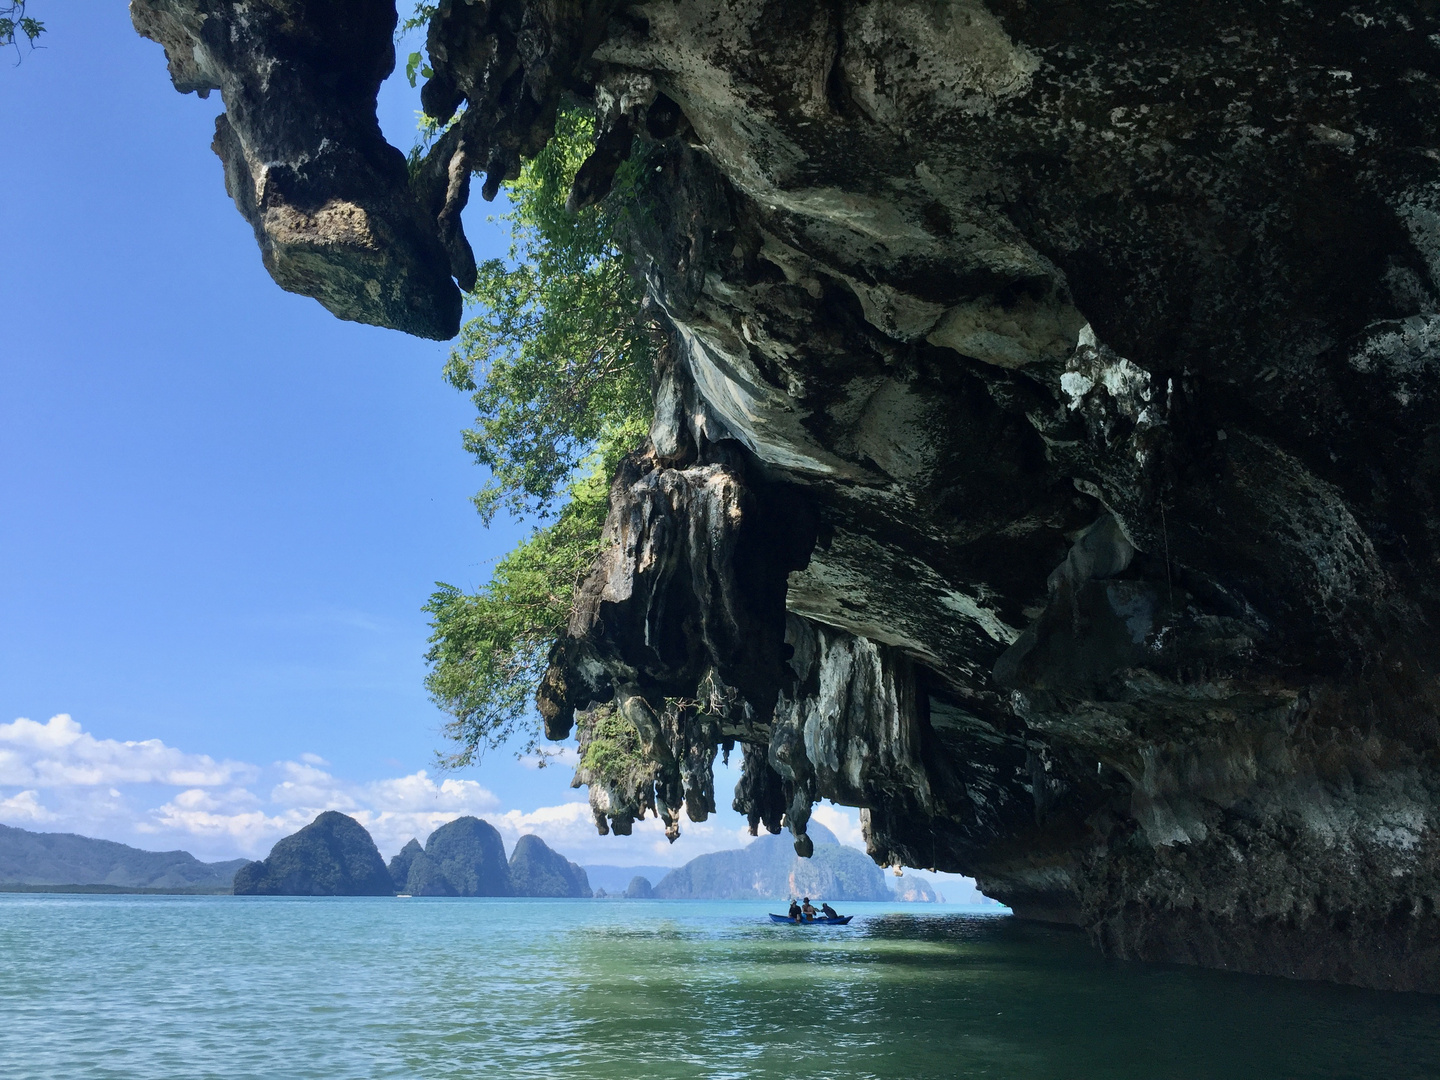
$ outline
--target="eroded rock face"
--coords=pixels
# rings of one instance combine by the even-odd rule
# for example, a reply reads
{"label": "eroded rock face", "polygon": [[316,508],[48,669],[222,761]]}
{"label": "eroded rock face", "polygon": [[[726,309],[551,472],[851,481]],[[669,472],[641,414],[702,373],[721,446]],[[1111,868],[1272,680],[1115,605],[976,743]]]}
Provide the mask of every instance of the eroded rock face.
{"label": "eroded rock face", "polygon": [[[227,107],[217,122],[213,148],[223,163],[226,189],[255,232],[267,270],[283,289],[316,298],[340,318],[393,327],[424,337],[446,339],[458,331],[462,303],[437,217],[440,210],[423,190],[413,190],[404,155],[384,140],[376,116],[376,94],[396,63],[392,39],[397,20],[394,0],[131,0],[131,17],[139,32],[164,46],[175,88],[204,96],[219,89]],[[450,246],[465,245],[457,263],[462,283],[474,284],[474,261],[462,234]]]}
{"label": "eroded rock face", "polygon": [[[847,0],[833,4],[716,0],[601,5],[510,1],[443,5],[430,33],[437,74],[425,102],[438,116],[469,107],[420,175],[449,177],[448,207],[475,166],[492,187],[541,142],[562,92],[594,101],[601,133],[571,202],[598,198],[633,140],[648,142],[646,207],[633,238],[672,347],[659,371],[651,443],[616,478],[606,548],[553,660],[541,701],[552,735],[568,734],[574,713],[606,702],[632,720],[656,763],[648,797],[672,828],[714,807],[706,777],[716,744],[739,742],[747,770],[735,803],[757,826],[789,824],[802,852],[810,802],[824,796],[861,807],[875,859],[968,873],[1021,914],[1081,924],[1112,954],[1440,991],[1437,567],[1437,361],[1440,357],[1440,10],[1426,0],[1286,3]],[[596,815],[628,826],[646,793],[614,791]],[[277,97],[258,94],[256,115],[288,115]]]}

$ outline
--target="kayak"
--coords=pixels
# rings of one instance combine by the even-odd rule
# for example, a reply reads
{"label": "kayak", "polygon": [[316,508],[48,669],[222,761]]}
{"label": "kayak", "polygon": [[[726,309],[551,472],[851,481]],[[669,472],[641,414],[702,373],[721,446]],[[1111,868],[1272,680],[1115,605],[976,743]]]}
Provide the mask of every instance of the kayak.
{"label": "kayak", "polygon": [[773,922],[778,923],[796,925],[811,925],[815,924],[830,925],[847,925],[853,917],[849,915],[832,918],[820,916],[809,919],[803,919],[798,922],[787,915],[781,915],[770,913],[769,916]]}

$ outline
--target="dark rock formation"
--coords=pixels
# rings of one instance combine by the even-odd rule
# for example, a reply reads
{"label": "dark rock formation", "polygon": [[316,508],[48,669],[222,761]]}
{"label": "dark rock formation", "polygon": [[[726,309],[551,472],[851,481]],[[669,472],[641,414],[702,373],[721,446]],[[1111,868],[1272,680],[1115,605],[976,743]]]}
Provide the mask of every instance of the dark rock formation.
{"label": "dark rock formation", "polygon": [[388,870],[397,892],[406,892],[411,868],[414,861],[417,857],[423,855],[424,850],[416,838],[412,838],[391,860],[388,866]]}
{"label": "dark rock formation", "polygon": [[384,863],[370,835],[355,819],[335,811],[326,811],[298,832],[277,842],[265,860],[246,864],[234,874],[235,895],[356,896],[392,895],[395,891]]}
{"label": "dark rock formation", "polygon": [[637,875],[631,879],[623,894],[626,899],[655,899],[654,887],[648,878]]}
{"label": "dark rock formation", "polygon": [[[621,829],[652,807],[673,831],[712,810],[714,747],[739,741],[747,770],[735,805],[806,850],[809,805],[825,797],[860,807],[876,860],[965,872],[1021,914],[1083,925],[1109,953],[1398,988],[1440,990],[1440,514],[1440,10],[1427,0],[1135,3],[1130,0],[843,0],[829,4],[704,0],[617,4],[444,1],[430,31],[432,115],[467,111],[416,175],[442,247],[472,164],[492,188],[540,143],[562,92],[595,102],[600,136],[571,196],[577,206],[601,196],[632,138],[652,144],[634,242],[671,344],[658,372],[651,442],[616,477],[606,544],[541,691],[548,731],[563,738],[578,712],[606,702],[634,722],[657,768],[648,789],[592,791],[599,822]],[[244,162],[299,161],[263,147],[263,131],[303,130],[316,148],[333,85],[360,102],[374,78],[328,82],[297,63],[268,91],[235,56],[279,57],[291,28],[213,0],[136,1],[137,21],[164,41],[215,39],[215,50],[170,51],[177,86],[234,85],[231,127],[260,148]],[[411,326],[399,313],[426,308],[454,253],[385,233],[383,304],[345,272],[331,279],[365,317]],[[307,204],[370,206],[340,171],[317,169]],[[338,44],[353,32],[318,2],[293,23]],[[369,178],[358,121],[326,145]],[[283,186],[261,244],[278,245],[289,202]],[[342,267],[341,243],[314,247]]]}
{"label": "dark rock formation", "polygon": [[0,883],[38,885],[104,885],[127,888],[172,889],[228,889],[237,870],[249,861],[244,859],[206,864],[185,851],[152,852],[113,842],[70,834],[33,832],[0,824]]}
{"label": "dark rock formation", "polygon": [[798,856],[789,842],[774,835],[761,836],[744,848],[701,855],[666,875],[654,887],[653,896],[663,899],[784,899],[803,896],[834,901],[882,901],[892,899],[883,871],[860,851],[840,845],[831,831],[815,822],[809,826],[809,836],[813,843],[813,853],[808,859]]}
{"label": "dark rock formation", "polygon": [[540,837],[527,834],[518,839],[509,861],[510,880],[514,895],[526,897],[563,897],[590,898],[592,891],[585,870],[548,847]]}
{"label": "dark rock formation", "polygon": [[474,261],[462,234],[444,223],[448,175],[411,182],[404,155],[384,140],[375,115],[377,89],[395,66],[392,36],[398,19],[393,0],[267,0],[256,5],[235,0],[133,0],[130,13],[139,32],[164,46],[174,85],[183,92],[221,91],[227,110],[217,121],[213,148],[224,164],[225,188],[254,230],[267,270],[284,289],[314,297],[341,318],[394,327],[423,337],[448,338],[458,331],[462,297],[452,277],[451,254],[463,285],[474,284]]}
{"label": "dark rock formation", "polygon": [[404,891],[414,896],[507,896],[514,895],[501,837],[489,823],[471,816],[463,816],[438,828],[429,838],[423,853],[412,853]]}

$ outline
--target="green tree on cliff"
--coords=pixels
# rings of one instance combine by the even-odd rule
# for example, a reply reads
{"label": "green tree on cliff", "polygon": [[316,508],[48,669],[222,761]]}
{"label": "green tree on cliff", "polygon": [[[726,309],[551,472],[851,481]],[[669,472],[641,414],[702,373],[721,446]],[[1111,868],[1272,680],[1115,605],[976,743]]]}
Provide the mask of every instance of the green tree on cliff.
{"label": "green tree on cliff", "polygon": [[573,216],[564,207],[574,177],[593,144],[593,119],[586,111],[572,110],[560,114],[552,141],[506,188],[511,204],[512,249],[508,260],[493,259],[481,264],[471,299],[479,314],[464,326],[445,373],[455,388],[470,393],[478,411],[476,426],[465,433],[465,447],[493,474],[475,501],[487,522],[501,507],[515,514],[548,513],[566,499],[566,486],[583,459],[610,433],[648,415],[652,335],[640,312],[642,285],[616,235],[633,195],[637,168],[626,167],[608,201]]}
{"label": "green tree on cliff", "polygon": [[571,216],[563,207],[574,175],[593,145],[593,118],[583,110],[561,112],[553,141],[506,186],[512,243],[509,259],[484,262],[470,300],[475,309],[445,369],[449,383],[471,396],[478,412],[474,427],[464,433],[465,446],[490,472],[491,480],[474,499],[486,521],[502,510],[517,517],[536,515],[546,523],[497,565],[489,582],[473,595],[442,582],[425,608],[432,618],[427,689],[452,719],[445,730],[457,748],[445,761],[452,766],[468,764],[485,749],[521,735],[526,752],[537,749],[538,732],[525,724],[550,645],[568,620],[576,586],[597,553],[608,502],[608,482],[621,456],[642,443],[648,421],[654,332],[641,314],[642,285],[620,240],[624,217],[635,203],[639,166],[625,166],[606,202]]}

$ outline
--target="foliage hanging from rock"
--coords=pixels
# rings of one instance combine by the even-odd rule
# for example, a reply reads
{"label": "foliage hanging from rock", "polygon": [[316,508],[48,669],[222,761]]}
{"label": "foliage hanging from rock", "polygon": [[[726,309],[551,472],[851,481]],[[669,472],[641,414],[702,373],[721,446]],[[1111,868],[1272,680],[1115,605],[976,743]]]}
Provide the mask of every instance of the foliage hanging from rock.
{"label": "foliage hanging from rock", "polygon": [[637,164],[629,165],[607,201],[572,214],[565,207],[567,194],[594,141],[594,118],[583,109],[570,109],[560,114],[553,139],[504,189],[512,208],[502,219],[511,227],[512,245],[508,259],[482,262],[469,302],[478,314],[465,324],[445,371],[454,387],[470,394],[477,409],[476,426],[465,433],[465,447],[492,476],[475,501],[487,522],[501,508],[515,514],[554,511],[579,463],[600,443],[613,444],[623,432],[636,446],[649,419],[654,328],[642,313],[643,283],[621,243],[621,229],[634,201]]}

